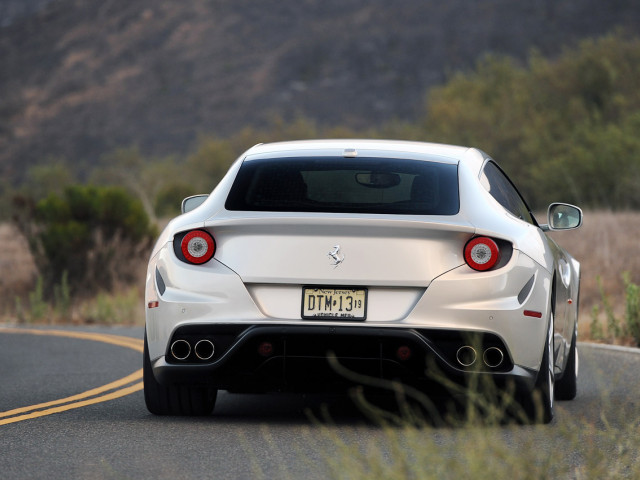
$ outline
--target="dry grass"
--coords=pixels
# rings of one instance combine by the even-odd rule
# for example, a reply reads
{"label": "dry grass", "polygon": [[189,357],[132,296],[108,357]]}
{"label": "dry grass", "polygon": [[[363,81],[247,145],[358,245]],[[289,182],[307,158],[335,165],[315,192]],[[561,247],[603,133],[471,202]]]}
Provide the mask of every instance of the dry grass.
{"label": "dry grass", "polygon": [[0,314],[6,314],[15,307],[15,296],[24,297],[34,288],[37,276],[37,270],[29,250],[27,242],[14,226],[4,223],[0,225],[0,273]]}
{"label": "dry grass", "polygon": [[[552,233],[553,238],[580,261],[582,268],[580,310],[581,327],[580,332],[582,340],[588,338],[591,311],[594,305],[601,304],[596,278],[600,276],[605,290],[616,313],[622,317],[624,310],[624,290],[622,272],[629,271],[633,283],[640,283],[640,255],[635,254],[640,236],[640,212],[615,213],[603,211],[586,212],[583,228],[575,231]],[[16,295],[25,299],[35,286],[37,275],[37,271],[28,249],[26,241],[14,227],[8,224],[0,224],[0,240],[2,247],[0,254],[0,268],[3,273],[0,277],[0,315],[7,317],[15,308]],[[99,312],[109,311],[107,298],[102,294],[92,300],[76,306],[72,309],[75,314],[73,321],[82,321],[81,317],[87,316],[98,322],[104,316]],[[117,299],[127,298],[129,303],[132,295],[130,287],[121,286],[118,293],[113,295],[113,300],[116,304],[121,303]],[[95,305],[98,312],[90,315],[91,305]]]}
{"label": "dry grass", "polygon": [[640,236],[640,212],[632,212],[614,213],[605,211],[585,212],[584,224],[580,229],[573,231],[552,233],[553,238],[570,252],[581,264],[580,319],[580,333],[582,339],[588,338],[591,311],[594,305],[602,305],[596,277],[600,277],[605,292],[609,297],[614,310],[618,316],[623,317],[625,311],[623,272],[629,272],[631,281],[636,284],[640,283],[640,257],[636,250]]}
{"label": "dry grass", "polygon": [[[69,304],[62,306],[45,302],[38,290],[38,272],[24,236],[11,224],[3,223],[0,227],[0,272],[0,321],[15,322],[26,322],[56,324],[87,324],[91,323],[108,324],[124,324],[143,325],[144,321],[143,297],[144,293],[144,270],[147,259],[147,251],[136,261],[129,261],[128,269],[134,269],[135,273],[128,272],[136,278],[134,285],[116,282],[111,293],[97,292],[92,297],[72,298]],[[117,275],[113,278],[120,278],[124,275]],[[124,253],[133,255],[130,251]]]}

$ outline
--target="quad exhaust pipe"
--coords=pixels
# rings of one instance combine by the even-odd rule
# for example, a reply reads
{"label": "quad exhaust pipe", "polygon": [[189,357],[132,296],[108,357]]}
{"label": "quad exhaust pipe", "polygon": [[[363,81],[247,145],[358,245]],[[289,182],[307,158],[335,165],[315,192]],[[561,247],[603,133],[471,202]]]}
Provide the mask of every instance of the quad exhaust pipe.
{"label": "quad exhaust pipe", "polygon": [[477,359],[477,355],[476,351],[473,347],[469,346],[461,346],[456,353],[456,358],[459,364],[464,367],[470,367],[475,363]]}
{"label": "quad exhaust pipe", "polygon": [[189,343],[185,340],[180,339],[173,342],[171,346],[171,352],[174,358],[178,360],[186,360],[189,356],[191,352],[191,347]]}
{"label": "quad exhaust pipe", "polygon": [[[215,347],[212,341],[208,339],[201,339],[194,344],[193,351],[198,359],[203,361],[210,360],[213,356],[215,352]],[[187,360],[191,354],[192,350],[191,344],[187,340],[181,339],[177,339],[171,345],[170,352],[174,359],[181,361]]]}
{"label": "quad exhaust pipe", "polygon": [[[472,367],[476,362],[478,358],[477,352],[472,346],[464,345],[459,348],[456,353],[456,359],[459,365],[465,368]],[[482,356],[483,364],[490,368],[497,368],[504,362],[504,353],[499,347],[490,347],[485,349]]]}
{"label": "quad exhaust pipe", "polygon": [[204,339],[197,342],[194,348],[194,351],[198,359],[203,360],[208,360],[212,358],[214,354],[215,350],[214,344],[208,339]]}
{"label": "quad exhaust pipe", "polygon": [[500,348],[494,347],[488,347],[484,352],[483,357],[483,361],[486,366],[490,368],[495,368],[499,367],[502,363],[504,359],[504,354]]}

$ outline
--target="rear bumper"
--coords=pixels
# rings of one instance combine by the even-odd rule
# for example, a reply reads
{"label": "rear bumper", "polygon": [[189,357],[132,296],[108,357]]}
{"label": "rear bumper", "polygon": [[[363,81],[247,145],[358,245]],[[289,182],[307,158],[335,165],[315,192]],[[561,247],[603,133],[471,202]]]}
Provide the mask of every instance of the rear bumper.
{"label": "rear bumper", "polygon": [[[514,364],[533,371],[539,370],[548,324],[551,275],[527,256],[514,249],[509,263],[497,271],[476,272],[465,266],[446,272],[427,285],[387,287],[372,283],[365,285],[368,289],[366,321],[357,322],[358,331],[382,329],[386,332],[431,329],[485,332],[491,332],[502,339]],[[219,262],[208,262],[205,269],[177,261],[171,250],[164,248],[149,264],[146,289],[146,304],[156,306],[145,310],[150,359],[154,362],[166,354],[176,331],[190,325],[211,328],[216,325],[235,324],[247,329],[259,326],[279,328],[283,325],[306,328],[314,326],[330,328],[346,328],[357,323],[352,321],[330,320],[301,320],[302,284],[247,284],[234,272]],[[526,311],[538,313],[537,317],[527,316]]]}
{"label": "rear bumper", "polygon": [[[183,326],[177,329],[171,339],[166,353],[151,363],[155,377],[161,384],[206,384],[216,388],[240,392],[341,390],[354,384],[377,385],[380,380],[394,380],[431,389],[447,380],[462,384],[472,376],[490,377],[499,385],[512,381],[522,388],[531,389],[537,372],[514,365],[503,342],[495,335],[490,333],[400,328],[370,328],[336,326],[244,325],[198,324]],[[170,346],[177,340],[188,342],[191,346],[204,339],[211,341],[215,347],[213,356],[205,361],[198,359],[193,350],[183,361],[173,358]],[[467,366],[460,364],[458,352],[464,346],[473,348],[477,355],[474,362]],[[484,353],[491,349],[499,349],[505,356],[499,364],[488,366],[483,360]]]}

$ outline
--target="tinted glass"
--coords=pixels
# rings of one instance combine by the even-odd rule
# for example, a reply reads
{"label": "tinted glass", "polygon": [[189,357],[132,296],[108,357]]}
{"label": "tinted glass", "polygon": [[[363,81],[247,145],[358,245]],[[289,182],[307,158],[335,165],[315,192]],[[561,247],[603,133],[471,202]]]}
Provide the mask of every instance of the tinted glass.
{"label": "tinted glass", "polygon": [[226,203],[227,210],[260,211],[370,213],[421,215],[455,215],[459,209],[457,165],[412,160],[355,158],[322,158],[306,159],[286,158],[282,159],[263,159],[247,161],[241,166]]}
{"label": "tinted glass", "polygon": [[515,216],[530,223],[535,224],[534,220],[526,203],[512,183],[508,178],[496,164],[492,162],[487,162],[484,168],[480,179],[482,184],[493,197],[505,208]]}

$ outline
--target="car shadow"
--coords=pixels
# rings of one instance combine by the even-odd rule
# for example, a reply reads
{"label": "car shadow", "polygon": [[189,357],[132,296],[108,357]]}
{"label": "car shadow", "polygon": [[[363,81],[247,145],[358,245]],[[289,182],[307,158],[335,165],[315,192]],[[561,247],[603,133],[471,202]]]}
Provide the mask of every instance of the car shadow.
{"label": "car shadow", "polygon": [[403,426],[455,427],[464,424],[465,413],[460,403],[451,398],[441,397],[429,399],[428,403],[409,402],[389,394],[371,394],[356,390],[344,393],[309,393],[305,394],[287,393],[252,394],[234,394],[226,392],[219,392],[215,409],[211,417],[211,421],[222,420],[226,423],[249,423],[308,424],[363,425],[376,427]]}

